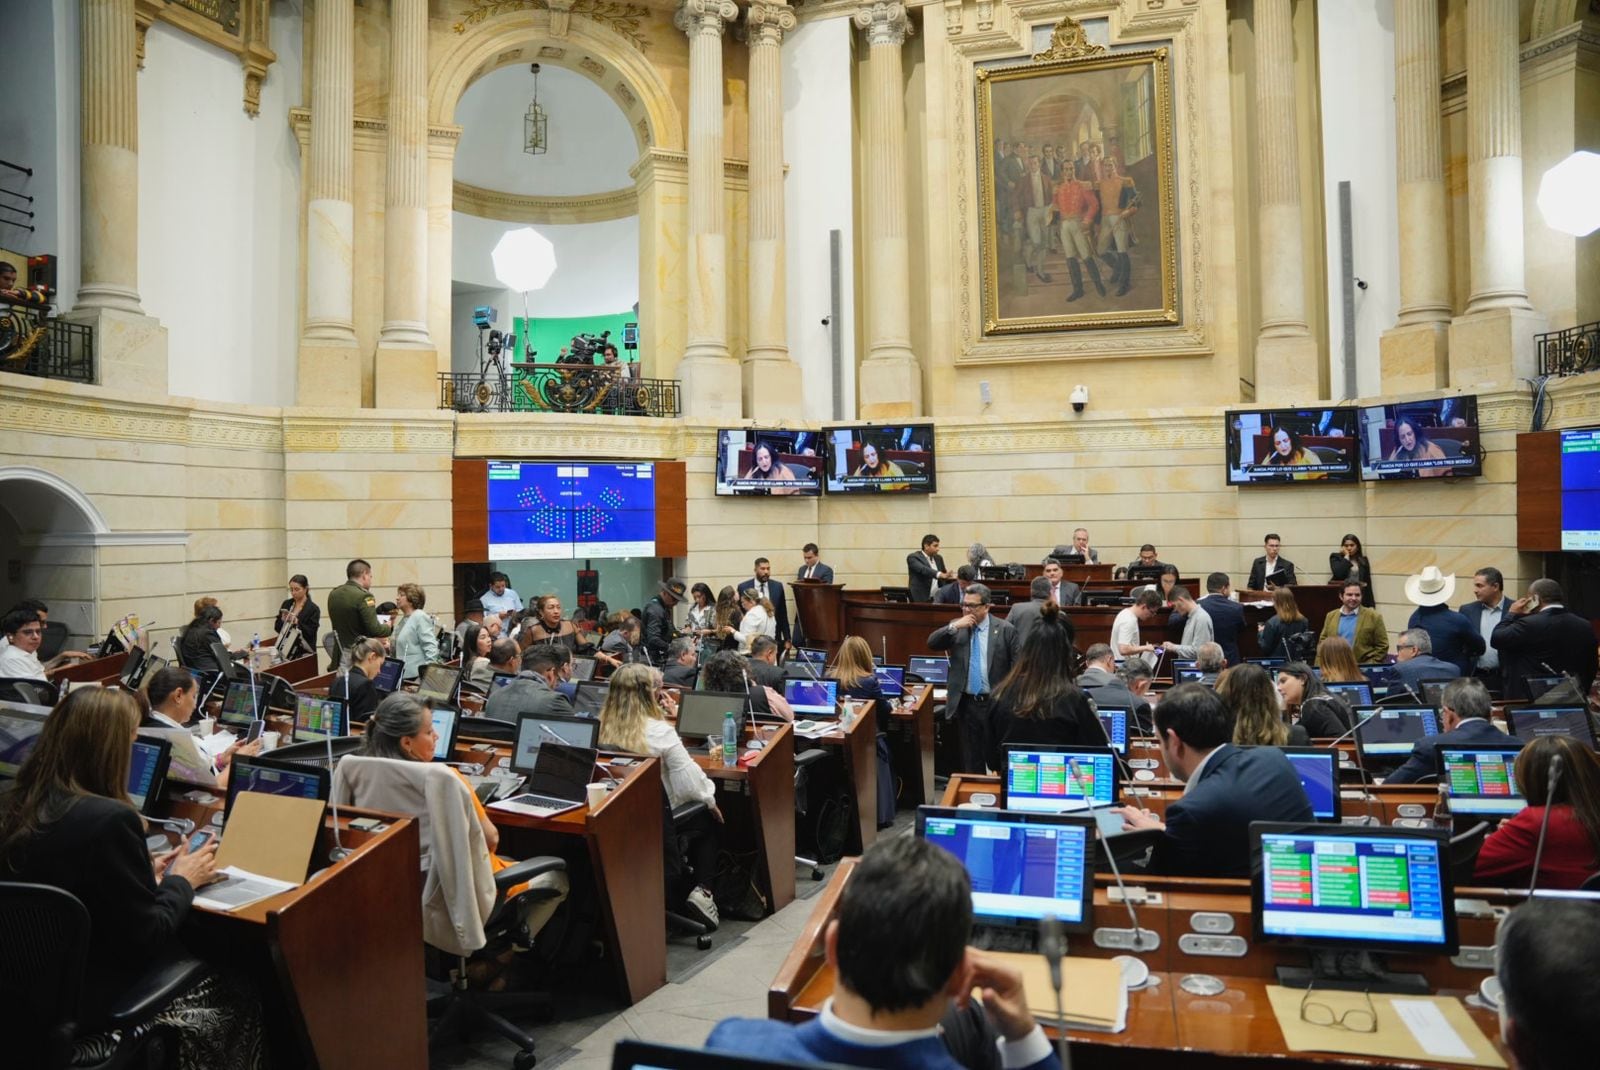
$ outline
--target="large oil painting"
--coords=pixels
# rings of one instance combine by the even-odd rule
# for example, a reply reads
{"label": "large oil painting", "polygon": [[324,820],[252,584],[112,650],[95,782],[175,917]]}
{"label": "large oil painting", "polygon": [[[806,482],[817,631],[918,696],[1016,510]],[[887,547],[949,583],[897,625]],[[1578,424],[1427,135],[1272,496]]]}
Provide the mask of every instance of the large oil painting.
{"label": "large oil painting", "polygon": [[976,73],[984,334],[1164,326],[1178,323],[1177,261],[1169,62],[1166,48],[1115,52],[1081,42],[1062,44],[1065,19],[1050,50],[1026,63],[978,69]]}

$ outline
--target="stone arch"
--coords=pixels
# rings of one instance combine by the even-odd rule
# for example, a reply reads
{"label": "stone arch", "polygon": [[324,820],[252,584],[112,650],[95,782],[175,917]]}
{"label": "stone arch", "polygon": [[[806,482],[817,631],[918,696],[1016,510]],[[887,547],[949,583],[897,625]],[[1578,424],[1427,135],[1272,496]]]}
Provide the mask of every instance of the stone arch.
{"label": "stone arch", "polygon": [[[548,11],[521,10],[488,19],[460,34],[448,33],[442,53],[432,60],[428,91],[429,121],[436,126],[453,124],[455,109],[464,91],[482,74],[510,63],[541,62],[573,70],[601,86],[631,116],[641,109],[646,129],[634,128],[641,155],[651,147],[684,151],[684,124],[665,80],[650,61],[624,37],[602,25],[580,17],[572,17],[565,36],[552,35]],[[566,56],[546,56],[527,49],[534,45],[565,49]],[[520,47],[521,55],[496,63],[496,58]],[[584,64],[578,54],[587,52],[595,65]],[[632,97],[637,106],[629,106],[624,95]]]}
{"label": "stone arch", "polygon": [[30,532],[99,535],[109,533],[111,529],[98,509],[84,493],[67,481],[45,470],[26,466],[0,467],[0,507],[9,512],[20,529]]}
{"label": "stone arch", "polygon": [[1584,20],[1589,7],[1589,0],[1532,0],[1527,40],[1538,40],[1573,24]]}
{"label": "stone arch", "polygon": [[42,597],[51,607],[51,620],[67,624],[70,636],[82,644],[95,636],[98,610],[98,543],[112,532],[102,513],[80,489],[51,472],[29,466],[0,466],[0,555],[6,562],[0,573],[0,608],[25,597]]}

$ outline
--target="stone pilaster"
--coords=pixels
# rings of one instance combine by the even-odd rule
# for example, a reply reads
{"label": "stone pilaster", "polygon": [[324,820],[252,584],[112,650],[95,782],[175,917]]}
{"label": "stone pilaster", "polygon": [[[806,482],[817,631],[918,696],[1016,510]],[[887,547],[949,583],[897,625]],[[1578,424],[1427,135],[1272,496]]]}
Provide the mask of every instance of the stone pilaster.
{"label": "stone pilaster", "polygon": [[690,63],[688,150],[689,275],[686,348],[679,366],[686,415],[705,418],[738,418],[741,414],[741,369],[729,352],[727,324],[727,262],[724,197],[723,78],[722,48],[725,25],[737,17],[738,10],[732,0],[685,0],[675,15],[675,24],[689,36]]}
{"label": "stone pilaster", "polygon": [[428,135],[427,116],[427,0],[392,0],[390,8],[390,71],[386,153],[384,313],[375,365],[375,405],[379,408],[428,408],[436,392],[437,355],[427,328]]}
{"label": "stone pilaster", "polygon": [[782,36],[798,24],[794,12],[782,0],[753,0],[745,14],[745,30],[749,51],[749,132],[748,343],[742,366],[744,415],[753,418],[793,418],[803,415],[802,377],[787,348],[786,270],[781,51]]}
{"label": "stone pilaster", "polygon": [[1254,7],[1256,83],[1260,305],[1261,320],[1256,345],[1257,398],[1262,401],[1301,400],[1319,397],[1319,349],[1309,330],[1306,314],[1291,7],[1290,0],[1257,0]]}
{"label": "stone pilaster", "polygon": [[867,133],[865,141],[866,325],[867,352],[859,371],[858,412],[863,417],[880,419],[922,414],[922,372],[910,342],[910,295],[905,130],[906,126],[901,48],[911,28],[905,4],[890,0],[876,0],[854,13],[854,23],[866,32],[869,54],[865,108]]}
{"label": "stone pilaster", "polygon": [[306,286],[297,378],[297,403],[303,406],[361,407],[361,371],[353,320],[354,225],[352,196],[354,55],[353,0],[316,0],[313,23],[309,162],[307,167]]}
{"label": "stone pilaster", "polygon": [[1397,139],[1397,182],[1400,307],[1395,327],[1383,333],[1379,343],[1382,387],[1385,394],[1432,390],[1446,384],[1448,327],[1452,310],[1449,291],[1448,226],[1440,134],[1439,18],[1437,0],[1409,0],[1394,8],[1395,98]]}
{"label": "stone pilaster", "polygon": [[1451,323],[1449,343],[1450,382],[1454,387],[1506,381],[1534,374],[1535,353],[1532,335],[1544,327],[1544,318],[1534,313],[1527,298],[1525,281],[1518,0],[1472,0],[1466,11],[1468,207],[1470,294],[1465,312]]}

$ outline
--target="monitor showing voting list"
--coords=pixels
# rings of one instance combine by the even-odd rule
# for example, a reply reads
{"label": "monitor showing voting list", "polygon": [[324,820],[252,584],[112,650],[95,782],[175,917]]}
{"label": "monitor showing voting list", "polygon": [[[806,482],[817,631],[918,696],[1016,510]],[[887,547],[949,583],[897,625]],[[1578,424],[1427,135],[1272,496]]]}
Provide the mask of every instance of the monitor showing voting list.
{"label": "monitor showing voting list", "polygon": [[1372,707],[1355,709],[1358,725],[1355,738],[1363,754],[1371,756],[1403,756],[1410,753],[1414,744],[1422,738],[1438,734],[1438,719],[1436,711],[1431,707]]}
{"label": "monitor showing voting list", "polygon": [[294,735],[296,741],[320,740],[345,735],[345,703],[339,700],[323,698],[297,693]]}
{"label": "monitor showing voting list", "polygon": [[1004,749],[1003,808],[1022,812],[1055,813],[1114,805],[1118,793],[1118,773],[1116,759],[1111,747],[1055,747],[1008,744]]}
{"label": "monitor showing voting list", "polygon": [[1563,551],[1583,552],[1600,550],[1600,428],[1563,430],[1559,432],[1560,472],[1560,510],[1561,514],[1560,547]]}
{"label": "monitor showing voting list", "polygon": [[1440,783],[1449,789],[1451,814],[1479,816],[1507,816],[1524,809],[1527,803],[1515,778],[1514,767],[1520,749],[1514,747],[1439,747],[1437,753]]}
{"label": "monitor showing voting list", "polygon": [[1322,946],[1456,954],[1457,936],[1448,861],[1448,831],[1427,829],[1380,829],[1363,826],[1303,826],[1258,822],[1250,827],[1252,858],[1252,913],[1258,939]]}
{"label": "monitor showing voting list", "polygon": [[654,556],[656,543],[656,493],[654,466],[648,463],[528,463],[513,461],[490,461],[487,466],[487,504],[488,556],[490,560],[571,560]]}
{"label": "monitor showing voting list", "polygon": [[1055,915],[1068,930],[1084,931],[1092,927],[1094,824],[1090,816],[967,810],[923,806],[917,811],[917,835],[954,855],[965,866],[972,884],[972,906],[976,922],[1003,925],[1033,924],[1046,915]]}
{"label": "monitor showing voting list", "polygon": [[222,724],[238,727],[248,727],[252,721],[264,716],[266,708],[265,685],[234,682],[228,684],[223,700],[219,719]]}

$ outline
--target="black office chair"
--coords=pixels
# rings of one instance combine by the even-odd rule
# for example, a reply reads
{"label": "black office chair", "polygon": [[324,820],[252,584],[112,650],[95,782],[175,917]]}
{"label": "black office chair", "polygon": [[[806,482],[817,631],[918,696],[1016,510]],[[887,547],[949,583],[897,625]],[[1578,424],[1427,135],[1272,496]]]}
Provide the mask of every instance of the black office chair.
{"label": "black office chair", "polygon": [[[702,801],[687,803],[672,809],[663,788],[664,848],[668,855],[669,885],[674,883],[670,875],[684,872],[688,867],[682,862],[685,851],[680,835],[683,828],[691,821],[709,810],[708,804]],[[699,920],[676,912],[667,906],[666,920],[669,931],[687,932],[694,935],[697,949],[706,951],[712,947],[711,927]]]}
{"label": "black office chair", "polygon": [[[312,740],[280,747],[268,753],[270,757],[303,764],[328,767],[329,740]],[[334,762],[349,754],[357,753],[362,749],[363,736],[341,736],[330,740]]]}
{"label": "black office chair", "polygon": [[[820,747],[796,752],[794,758],[795,774],[794,779],[797,825],[800,818],[808,812],[806,789],[809,779],[809,768],[827,757],[829,752]],[[824,876],[819,860],[795,854],[795,864],[808,868],[810,879],[819,882]]]}
{"label": "black office chair", "polygon": [[58,699],[58,687],[54,684],[29,678],[0,678],[0,701],[9,701],[38,706],[54,707]]}
{"label": "black office chair", "polygon": [[517,724],[494,718],[463,716],[457,722],[457,738],[470,738],[489,741],[510,743],[515,741],[517,730]]}
{"label": "black office chair", "polygon": [[64,648],[69,635],[68,625],[61,621],[49,621],[44,624],[41,644],[37,652],[37,657],[43,662],[47,662],[61,652]]}
{"label": "black office chair", "polygon": [[1453,883],[1457,887],[1472,884],[1476,861],[1484,841],[1490,829],[1490,822],[1482,821],[1463,831],[1452,836],[1449,842],[1450,862]]}
{"label": "black office chair", "polygon": [[[44,885],[0,882],[0,1002],[21,1031],[8,1031],[4,1041],[8,1065],[54,1070],[67,1067],[100,1070],[139,1066],[166,1066],[176,1053],[177,1036],[172,1028],[152,1025],[152,1019],[201,978],[206,966],[196,958],[174,957],[156,965],[116,999],[104,1023],[80,1022],[80,1001],[90,926],[89,914],[80,899],[61,889]],[[98,1061],[92,1054],[108,1048],[111,1053]]]}

